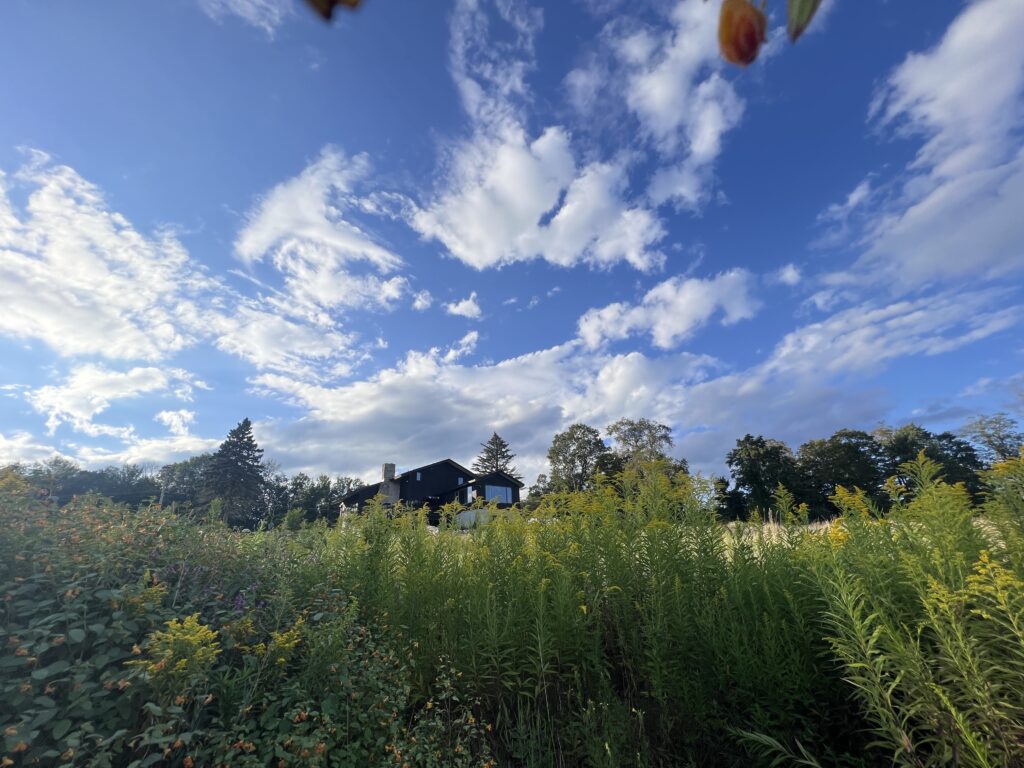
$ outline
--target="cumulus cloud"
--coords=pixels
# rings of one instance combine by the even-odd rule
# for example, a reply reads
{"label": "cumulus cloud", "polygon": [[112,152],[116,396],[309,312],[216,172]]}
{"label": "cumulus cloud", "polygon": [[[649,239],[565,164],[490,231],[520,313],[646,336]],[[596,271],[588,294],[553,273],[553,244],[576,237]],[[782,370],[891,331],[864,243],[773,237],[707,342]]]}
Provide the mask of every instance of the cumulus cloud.
{"label": "cumulus cloud", "polygon": [[412,212],[410,224],[425,237],[441,242],[453,256],[478,269],[537,259],[568,267],[582,262],[604,267],[624,260],[641,271],[659,267],[665,258],[656,247],[665,234],[655,211],[629,200],[628,156],[579,164],[566,127],[551,124],[535,136],[526,128],[527,74],[532,69],[534,37],[543,25],[540,12],[520,2],[495,3],[498,20],[514,32],[511,42],[498,41],[489,31],[493,19],[486,5],[472,0],[459,0],[451,20],[451,70],[471,125],[471,136],[451,149],[442,183],[431,201]]}
{"label": "cumulus cloud", "polygon": [[79,446],[73,455],[74,459],[87,466],[95,467],[125,464],[149,464],[157,466],[184,459],[191,456],[216,450],[221,443],[221,439],[208,439],[189,434],[179,435],[173,434],[167,437],[135,439],[117,448],[113,449],[91,446]]}
{"label": "cumulus cloud", "polygon": [[474,290],[467,298],[451,303],[445,304],[445,309],[448,314],[464,317],[468,319],[480,319],[482,312],[477,300],[477,294]]}
{"label": "cumulus cloud", "polygon": [[680,0],[672,7],[669,30],[636,29],[631,25],[613,24],[609,33],[612,48],[625,73],[624,90],[626,105],[638,121],[649,143],[669,162],[656,172],[649,185],[649,196],[657,206],[668,201],[693,209],[705,201],[712,182],[713,163],[721,152],[725,134],[739,123],[745,106],[731,83],[719,74],[720,57],[717,47],[718,8],[713,4]]}
{"label": "cumulus cloud", "polygon": [[196,412],[183,409],[172,411],[165,410],[159,412],[154,416],[154,420],[166,426],[173,435],[180,437],[189,435],[191,424],[195,422]]}
{"label": "cumulus cloud", "polygon": [[6,435],[0,431],[0,467],[18,463],[29,463],[46,460],[63,454],[54,447],[40,442],[29,432],[19,431]]}
{"label": "cumulus cloud", "polygon": [[[398,459],[410,466],[435,460],[440,445],[458,461],[471,461],[483,436],[494,430],[510,441],[527,476],[546,470],[544,457],[553,434],[578,420],[602,428],[618,418],[646,416],[672,426],[679,454],[686,456],[696,470],[724,472],[724,455],[744,432],[761,432],[795,444],[847,425],[869,426],[886,416],[893,403],[884,391],[863,387],[864,379],[898,358],[946,353],[1020,324],[1020,311],[994,308],[1006,302],[1008,295],[982,291],[938,294],[914,301],[864,304],[792,331],[759,363],[738,372],[710,356],[676,352],[649,355],[637,351],[617,353],[576,340],[495,363],[463,364],[460,348],[479,341],[470,335],[446,351],[409,352],[399,364],[361,380],[337,386],[316,385],[281,374],[263,374],[254,383],[265,392],[306,410],[307,416],[298,422],[264,424],[268,442],[288,465],[318,471],[343,468],[372,480],[381,461]],[[666,281],[663,291],[674,300],[707,286],[685,288],[685,281]],[[711,303],[712,311],[737,318],[750,310],[745,304],[727,307]],[[704,282],[747,280],[751,277],[727,273]],[[678,329],[668,328],[664,338],[672,338]],[[653,334],[653,320],[644,330]],[[426,413],[421,403],[433,404]]]}
{"label": "cumulus cloud", "polygon": [[128,439],[135,433],[132,426],[113,426],[95,423],[93,418],[107,410],[114,401],[156,394],[171,395],[181,400],[190,400],[195,387],[205,388],[205,384],[184,370],[152,367],[138,367],[125,371],[119,371],[93,364],[85,364],[73,369],[62,385],[45,386],[25,394],[26,400],[38,411],[47,415],[47,429],[52,435],[61,424],[67,423],[75,430],[91,437],[106,436]]}
{"label": "cumulus cloud", "polygon": [[620,340],[639,333],[649,333],[654,345],[663,349],[673,348],[710,320],[717,312],[721,312],[723,325],[728,325],[754,317],[761,304],[750,294],[754,277],[746,270],[734,269],[709,279],[689,278],[677,276],[664,281],[649,290],[638,304],[615,303],[599,309],[590,310],[580,318],[578,325],[579,336],[589,348],[595,348],[608,341]]}
{"label": "cumulus cloud", "polygon": [[[715,363],[709,358],[684,353],[653,361],[637,353],[614,356],[579,354],[579,344],[571,343],[491,364],[467,367],[436,350],[409,353],[398,366],[381,371],[368,379],[339,387],[317,387],[272,373],[259,377],[258,384],[309,410],[309,417],[300,423],[266,425],[269,441],[293,465],[318,468],[329,455],[332,466],[342,466],[370,479],[381,461],[398,458],[409,466],[436,460],[438,447],[443,444],[455,460],[471,462],[483,437],[493,429],[509,440],[522,459],[519,467],[528,474],[543,471],[543,458],[554,429],[571,420],[582,419],[602,426],[620,415],[667,417],[684,384],[701,379]],[[422,407],[423,402],[433,403],[428,413]]]}
{"label": "cumulus cloud", "polygon": [[778,283],[784,285],[792,287],[800,284],[802,277],[801,271],[795,264],[789,263],[769,275],[770,282]]}
{"label": "cumulus cloud", "polygon": [[431,307],[433,303],[433,297],[429,290],[421,290],[414,295],[413,304],[413,309],[419,311],[423,311]]}
{"label": "cumulus cloud", "polygon": [[291,12],[292,4],[289,0],[199,0],[199,4],[205,13],[213,19],[218,21],[227,16],[235,16],[249,24],[263,30],[272,38],[277,29]]}

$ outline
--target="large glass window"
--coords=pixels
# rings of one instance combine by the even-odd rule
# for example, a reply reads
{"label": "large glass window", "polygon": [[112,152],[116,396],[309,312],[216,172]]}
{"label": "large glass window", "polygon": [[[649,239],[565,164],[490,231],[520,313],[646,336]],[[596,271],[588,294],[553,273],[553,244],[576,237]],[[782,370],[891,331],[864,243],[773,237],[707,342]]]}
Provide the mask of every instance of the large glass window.
{"label": "large glass window", "polygon": [[485,487],[485,499],[487,502],[498,501],[499,503],[512,504],[512,491],[511,487],[487,485]]}

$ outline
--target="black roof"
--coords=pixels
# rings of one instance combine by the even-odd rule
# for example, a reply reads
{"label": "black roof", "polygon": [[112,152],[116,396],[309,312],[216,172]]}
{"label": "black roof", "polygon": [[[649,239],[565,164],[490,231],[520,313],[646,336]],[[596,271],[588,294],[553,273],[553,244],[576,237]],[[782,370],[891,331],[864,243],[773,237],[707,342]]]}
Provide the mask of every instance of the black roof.
{"label": "black roof", "polygon": [[[470,470],[451,459],[443,459],[423,466],[412,468],[396,475],[394,480],[399,480],[407,475],[426,470],[444,463],[448,463],[465,474],[467,478],[474,478],[475,474]],[[376,495],[376,490],[380,488],[383,482],[378,482],[373,484],[354,489],[341,498],[342,503],[349,499],[358,495],[362,495],[372,491],[369,495],[370,498]],[[522,482],[519,487],[523,487]]]}
{"label": "black roof", "polygon": [[496,478],[508,481],[516,485],[520,488],[524,487],[525,483],[511,475],[502,471],[497,471],[479,475],[474,475],[466,482],[461,485],[457,486],[456,490],[460,489],[482,482],[486,482],[486,480]]}

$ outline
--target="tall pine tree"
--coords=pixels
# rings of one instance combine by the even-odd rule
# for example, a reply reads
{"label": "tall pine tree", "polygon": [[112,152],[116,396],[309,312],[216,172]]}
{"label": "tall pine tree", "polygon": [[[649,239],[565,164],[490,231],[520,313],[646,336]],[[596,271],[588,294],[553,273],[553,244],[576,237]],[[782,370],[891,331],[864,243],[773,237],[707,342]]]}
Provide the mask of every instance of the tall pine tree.
{"label": "tall pine tree", "polygon": [[229,432],[226,439],[212,456],[205,477],[206,500],[220,499],[224,521],[233,526],[254,526],[264,517],[266,476],[262,462],[263,452],[254,439],[250,418],[245,418]]}
{"label": "tall pine tree", "polygon": [[482,450],[472,466],[473,471],[480,475],[498,471],[506,473],[521,481],[517,468],[511,463],[515,456],[511,451],[508,442],[494,432],[487,442],[481,444]]}

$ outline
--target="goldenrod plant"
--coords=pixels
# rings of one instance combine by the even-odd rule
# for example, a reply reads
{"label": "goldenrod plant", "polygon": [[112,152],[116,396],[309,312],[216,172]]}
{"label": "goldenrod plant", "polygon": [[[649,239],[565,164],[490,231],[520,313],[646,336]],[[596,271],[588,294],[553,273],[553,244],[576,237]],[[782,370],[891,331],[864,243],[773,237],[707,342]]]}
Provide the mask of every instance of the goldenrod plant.
{"label": "goldenrod plant", "polygon": [[464,531],[454,522],[462,507],[443,509],[439,528],[428,526],[426,511],[371,503],[364,514],[250,531],[233,530],[218,517],[186,520],[152,504],[133,509],[91,495],[58,507],[15,470],[0,470],[0,544],[2,765],[77,766],[693,766],[1019,766],[1024,733],[1024,457],[1001,461],[983,475],[983,496],[942,480],[940,467],[922,454],[901,467],[886,504],[860,490],[838,487],[830,502],[842,513],[830,522],[807,522],[807,511],[784,486],[750,521],[722,522],[715,484],[661,464],[632,464],[585,490],[550,493],[526,510],[479,504],[478,526]]}

